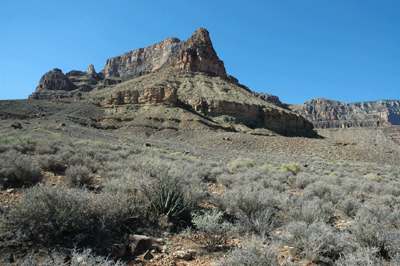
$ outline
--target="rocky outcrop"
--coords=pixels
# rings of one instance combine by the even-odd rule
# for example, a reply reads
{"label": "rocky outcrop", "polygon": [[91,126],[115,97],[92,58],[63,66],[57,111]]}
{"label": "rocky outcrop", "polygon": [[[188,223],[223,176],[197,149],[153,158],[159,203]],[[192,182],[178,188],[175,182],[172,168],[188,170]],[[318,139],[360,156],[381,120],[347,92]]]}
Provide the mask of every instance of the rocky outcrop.
{"label": "rocky outcrop", "polygon": [[108,59],[103,71],[105,78],[114,77],[119,77],[126,79],[137,77],[157,70],[170,63],[177,54],[184,42],[183,42],[176,38],[168,38],[163,41],[147,47],[128,52],[116,57]]}
{"label": "rocky outcrop", "polygon": [[279,98],[279,97],[274,95],[263,93],[259,93],[253,92],[253,95],[267,102],[271,103],[275,105],[286,109],[287,107],[287,105],[282,103]]}
{"label": "rocky outcrop", "polygon": [[296,132],[296,134],[312,135],[313,125],[301,116],[292,112],[279,108],[270,108],[266,106],[254,104],[247,104],[235,102],[231,102],[222,100],[213,100],[203,98],[199,99],[194,99],[188,100],[186,104],[192,107],[196,111],[208,116],[215,116],[228,115],[236,118],[236,123],[242,123],[251,128],[264,127],[285,134],[291,134],[291,132]]}
{"label": "rocky outcrop", "polygon": [[159,103],[163,103],[174,104],[178,103],[177,88],[155,88],[153,89],[146,89],[141,91],[135,90],[119,91],[113,94],[107,99],[105,101],[102,106],[106,107],[115,105],[134,104],[144,104],[148,103],[150,104]]}
{"label": "rocky outcrop", "polygon": [[156,71],[164,67],[173,67],[195,72],[204,72],[210,74],[219,76],[240,87],[250,92],[249,88],[239,83],[237,79],[227,74],[223,62],[219,59],[211,41],[208,30],[200,28],[185,42],[175,38],[168,38],[163,41],[153,45],[128,52],[116,57],[108,59],[102,73],[105,78],[116,77],[120,77],[124,79],[128,79],[133,78]]}
{"label": "rocky outcrop", "polygon": [[[78,88],[77,87],[67,76],[63,74],[62,70],[55,68],[44,75],[40,80],[39,84],[36,89],[36,92],[30,95],[28,99],[46,99],[63,98],[63,95],[69,95],[72,93],[64,93],[66,92],[70,92]],[[52,93],[55,91],[59,91],[62,93]]]}
{"label": "rocky outcrop", "polygon": [[56,68],[46,73],[41,79],[36,89],[36,92],[41,91],[51,91],[58,90],[67,91],[71,91],[77,88],[68,78],[67,76],[63,74],[62,70]]}
{"label": "rocky outcrop", "polygon": [[312,122],[316,128],[334,128],[363,127],[371,127],[395,125],[400,125],[400,101],[384,101],[384,100],[372,102],[361,102],[346,104],[348,103],[321,98],[317,98],[298,105],[290,105],[291,110],[303,116],[308,120]]}
{"label": "rocky outcrop", "polygon": [[96,72],[93,64],[92,64],[86,69],[85,73],[88,75],[94,75],[98,74]]}
{"label": "rocky outcrop", "polygon": [[219,59],[215,50],[214,49],[207,30],[203,28],[199,28],[185,43],[180,50],[173,63],[173,67],[181,68],[182,69],[195,72],[197,71],[201,72],[210,73],[221,77],[226,78],[227,76],[223,61]]}

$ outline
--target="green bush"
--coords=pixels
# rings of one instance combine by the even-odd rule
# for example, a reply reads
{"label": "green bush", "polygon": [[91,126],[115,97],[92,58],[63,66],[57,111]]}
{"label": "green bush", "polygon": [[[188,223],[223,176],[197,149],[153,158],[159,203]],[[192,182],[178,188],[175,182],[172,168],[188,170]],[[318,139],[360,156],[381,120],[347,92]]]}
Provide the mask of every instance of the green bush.
{"label": "green bush", "polygon": [[288,162],[290,163],[282,163],[278,170],[280,173],[289,172],[293,173],[295,175],[300,172],[300,169],[299,164],[292,162]]}
{"label": "green bush", "polygon": [[157,196],[152,200],[152,204],[156,211],[160,214],[167,215],[170,220],[178,221],[183,220],[189,220],[190,216],[189,202],[181,192],[170,189],[161,189]]}
{"label": "green bush", "polygon": [[244,167],[253,167],[254,165],[254,160],[253,160],[249,158],[244,158],[240,157],[236,159],[236,160],[229,163],[228,162],[228,167],[230,172],[234,172],[237,168]]}

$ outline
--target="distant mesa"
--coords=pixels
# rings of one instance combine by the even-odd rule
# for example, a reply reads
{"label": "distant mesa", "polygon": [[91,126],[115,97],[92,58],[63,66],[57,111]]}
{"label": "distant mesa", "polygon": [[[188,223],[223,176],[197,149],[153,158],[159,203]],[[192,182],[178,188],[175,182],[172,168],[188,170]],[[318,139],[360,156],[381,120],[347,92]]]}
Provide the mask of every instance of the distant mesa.
{"label": "distant mesa", "polygon": [[359,102],[347,104],[348,103],[321,98],[317,98],[308,101],[302,104],[294,105],[289,106],[291,110],[303,116],[308,120],[313,123],[316,128],[339,128],[362,127],[374,127],[381,126],[400,125],[400,101],[396,100],[384,100],[368,102]]}

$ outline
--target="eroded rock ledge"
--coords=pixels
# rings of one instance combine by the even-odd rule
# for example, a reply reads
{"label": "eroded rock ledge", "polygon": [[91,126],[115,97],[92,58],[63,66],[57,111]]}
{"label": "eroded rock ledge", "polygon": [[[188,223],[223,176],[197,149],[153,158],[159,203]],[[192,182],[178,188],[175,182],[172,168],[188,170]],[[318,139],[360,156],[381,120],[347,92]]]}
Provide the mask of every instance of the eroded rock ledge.
{"label": "eroded rock ledge", "polygon": [[177,88],[153,88],[151,89],[146,89],[141,91],[137,90],[133,90],[119,91],[110,95],[110,97],[106,99],[104,103],[103,102],[103,107],[109,107],[113,105],[136,104],[157,103],[161,103],[178,104]]}
{"label": "eroded rock ledge", "polygon": [[292,112],[279,108],[270,108],[265,106],[254,104],[247,104],[222,100],[215,100],[202,98],[200,99],[192,99],[187,101],[187,104],[193,108],[196,111],[208,116],[214,116],[229,115],[235,117],[238,123],[242,123],[252,128],[263,127],[285,134],[296,131],[298,133],[311,134],[313,129],[313,125],[301,116]]}

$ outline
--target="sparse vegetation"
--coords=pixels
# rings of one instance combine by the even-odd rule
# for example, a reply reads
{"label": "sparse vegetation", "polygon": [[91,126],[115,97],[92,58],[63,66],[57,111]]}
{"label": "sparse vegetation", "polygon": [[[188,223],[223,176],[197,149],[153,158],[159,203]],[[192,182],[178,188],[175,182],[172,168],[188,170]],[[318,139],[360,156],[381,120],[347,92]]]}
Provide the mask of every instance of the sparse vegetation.
{"label": "sparse vegetation", "polygon": [[[254,136],[248,134],[209,132],[197,137],[181,135],[157,135],[160,131],[153,130],[139,136],[119,130],[101,130],[88,126],[74,125],[59,127],[49,120],[42,119],[42,125],[32,123],[25,131],[12,130],[0,124],[0,243],[4,254],[14,254],[14,249],[30,250],[15,257],[20,265],[62,265],[67,257],[71,265],[80,265],[77,261],[93,265],[123,265],[110,260],[116,253],[116,247],[129,247],[129,237],[138,234],[164,239],[165,243],[156,246],[153,251],[158,255],[164,247],[171,253],[187,243],[194,246],[199,256],[210,257],[219,265],[301,265],[308,263],[318,265],[398,265],[400,260],[399,250],[400,200],[399,166],[353,160],[345,161],[338,157],[351,148],[354,155],[361,145],[347,146],[335,154],[328,151],[332,146],[323,146],[324,140],[300,140],[317,145],[316,149],[301,150],[294,138]],[[284,147],[271,149],[267,155],[264,150],[270,144]],[[293,154],[285,154],[287,146],[293,148]],[[62,139],[46,131],[61,133]],[[266,146],[258,149],[260,141]],[[150,143],[150,147],[143,148],[144,143]],[[246,139],[246,147],[240,139]]]}

